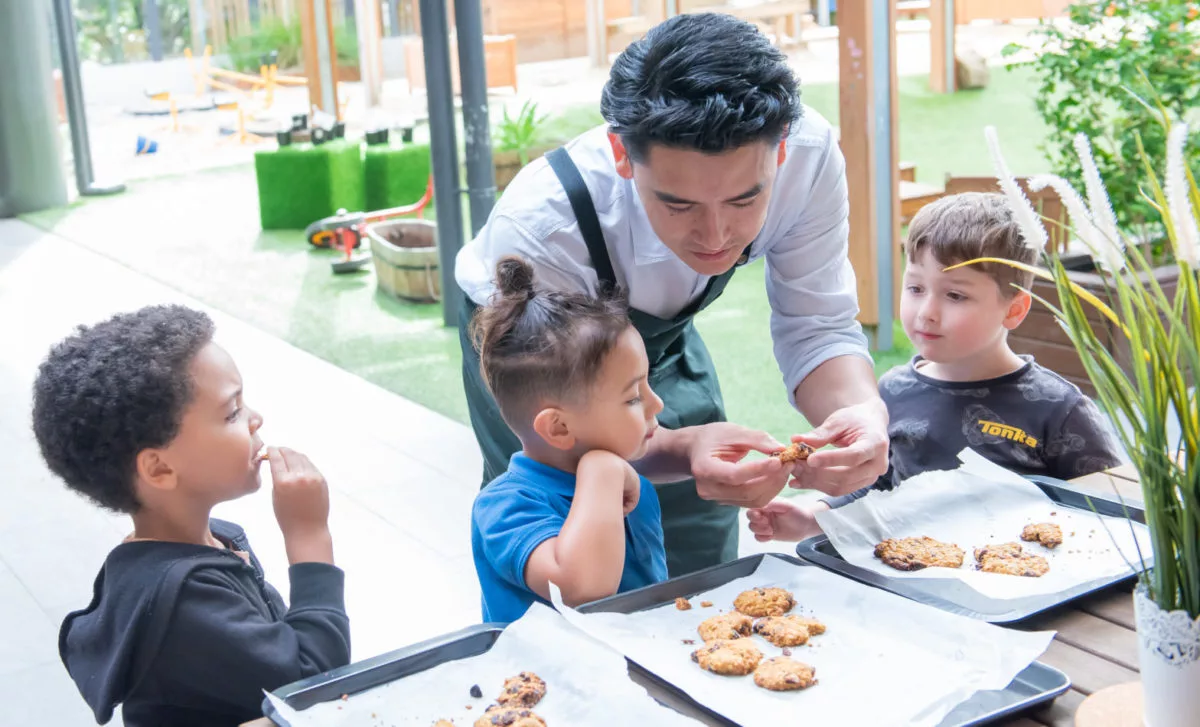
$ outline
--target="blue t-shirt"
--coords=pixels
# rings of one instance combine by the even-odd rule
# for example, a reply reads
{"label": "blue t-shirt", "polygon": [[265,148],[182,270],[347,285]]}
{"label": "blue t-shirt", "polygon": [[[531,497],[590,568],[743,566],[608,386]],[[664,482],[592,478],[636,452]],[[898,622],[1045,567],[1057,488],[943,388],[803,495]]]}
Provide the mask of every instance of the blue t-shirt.
{"label": "blue t-shirt", "polygon": [[[559,534],[570,510],[576,483],[576,475],[536,462],[520,452],[512,456],[508,470],[486,486],[476,498],[472,513],[472,545],[474,561],[481,587],[484,622],[509,622],[519,619],[533,602],[544,600],[525,585],[524,572],[529,558],[538,545]],[[652,484],[642,476],[639,503],[625,518],[625,561],[618,591],[624,592],[662,581],[668,578],[659,500]]]}

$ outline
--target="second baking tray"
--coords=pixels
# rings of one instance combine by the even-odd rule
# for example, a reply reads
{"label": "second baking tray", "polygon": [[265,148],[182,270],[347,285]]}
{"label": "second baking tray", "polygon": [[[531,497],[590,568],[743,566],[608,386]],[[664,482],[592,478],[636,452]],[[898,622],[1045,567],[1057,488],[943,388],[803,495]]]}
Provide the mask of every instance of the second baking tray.
{"label": "second baking tray", "polygon": [[[989,598],[957,579],[923,579],[890,577],[850,563],[843,559],[824,534],[800,542],[796,548],[797,555],[804,560],[825,569],[864,583],[949,612],[997,624],[1015,623],[1101,590],[1133,580],[1138,574],[1132,571],[1108,578],[1083,584],[1057,593],[1003,600]],[[1131,519],[1145,525],[1145,514],[1143,508],[1080,492],[1061,480],[1039,476],[1028,476],[1058,506],[1088,511],[1094,509],[1098,514]],[[1153,564],[1147,554],[1147,567]]]}
{"label": "second baking tray", "polygon": [[[1023,712],[1035,706],[1052,700],[1070,687],[1070,680],[1063,672],[1034,661],[1003,690],[981,691],[959,705],[940,723],[939,727],[973,727],[990,724]],[[581,613],[611,612],[632,613],[672,603],[679,597],[690,597],[697,593],[713,589],[737,579],[753,575],[764,558],[775,557],[801,567],[812,565],[788,556],[774,554],[763,554],[744,558],[654,585],[594,602],[576,609]],[[738,727],[736,723],[708,709],[694,700],[682,690],[631,661],[631,673],[639,683],[651,685],[646,688],[659,701],[706,724]]]}

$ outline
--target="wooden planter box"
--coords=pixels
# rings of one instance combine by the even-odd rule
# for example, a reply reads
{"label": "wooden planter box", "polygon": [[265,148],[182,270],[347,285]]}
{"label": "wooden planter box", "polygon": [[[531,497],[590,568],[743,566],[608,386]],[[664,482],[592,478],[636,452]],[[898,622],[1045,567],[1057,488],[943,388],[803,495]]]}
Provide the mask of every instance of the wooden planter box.
{"label": "wooden planter box", "polygon": [[[493,163],[495,174],[497,192],[503,191],[511,182],[523,166],[517,151],[494,151],[493,156]],[[530,162],[544,155],[556,147],[536,147],[528,150],[527,155]]]}
{"label": "wooden planter box", "polygon": [[[1022,325],[1008,335],[1011,348],[1016,353],[1033,355],[1038,363],[1065,377],[1090,396],[1095,396],[1095,391],[1071,342],[1050,311],[1035,300],[1032,310]],[[1125,370],[1129,372],[1130,352],[1128,342],[1115,332],[1113,324],[1100,313],[1084,303],[1084,308],[1099,338],[1107,343],[1107,348]],[[1116,299],[1115,291],[1110,290],[1108,277],[1089,270],[1069,272],[1072,281],[1093,293],[1101,300],[1107,303]],[[1175,264],[1153,269],[1153,275],[1167,296],[1173,299],[1177,285],[1179,269]],[[1054,282],[1036,279],[1031,291],[1056,306],[1060,303]],[[1138,279],[1147,281],[1148,277],[1139,274]],[[1090,260],[1085,259],[1084,266],[1091,267]]]}

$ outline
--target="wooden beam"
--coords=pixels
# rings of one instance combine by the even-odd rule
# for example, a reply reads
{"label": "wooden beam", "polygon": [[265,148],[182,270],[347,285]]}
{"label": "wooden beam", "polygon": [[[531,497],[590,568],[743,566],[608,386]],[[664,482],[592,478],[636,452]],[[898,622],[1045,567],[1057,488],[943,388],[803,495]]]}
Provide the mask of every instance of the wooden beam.
{"label": "wooden beam", "polygon": [[376,0],[355,0],[355,18],[359,49],[359,61],[361,81],[364,89],[367,109],[379,106],[381,99],[383,74],[381,50],[382,26],[380,22],[381,3]]}
{"label": "wooden beam", "polygon": [[308,83],[310,105],[336,117],[338,113],[336,53],[333,31],[331,1],[327,0],[301,0],[301,21],[304,68]]}
{"label": "wooden beam", "polygon": [[896,128],[895,9],[892,0],[869,0],[840,5],[838,19],[840,51],[840,140],[846,162],[850,212],[849,256],[856,273],[861,322],[876,329],[876,346],[890,349],[894,314],[894,278],[899,235],[898,163]]}
{"label": "wooden beam", "polygon": [[956,10],[956,0],[931,0],[930,11],[930,47],[931,55],[930,86],[933,93],[953,93],[956,89],[955,60],[955,38],[957,21]]}

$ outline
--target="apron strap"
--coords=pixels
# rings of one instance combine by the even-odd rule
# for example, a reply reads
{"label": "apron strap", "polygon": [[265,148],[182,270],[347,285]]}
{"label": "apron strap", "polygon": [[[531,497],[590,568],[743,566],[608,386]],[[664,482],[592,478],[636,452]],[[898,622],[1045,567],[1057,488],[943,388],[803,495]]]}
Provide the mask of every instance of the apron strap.
{"label": "apron strap", "polygon": [[578,222],[582,236],[591,258],[593,267],[602,286],[615,287],[617,282],[602,230],[595,209],[594,204],[579,170],[564,148],[560,147],[545,155],[549,164],[566,192],[569,202]]}

